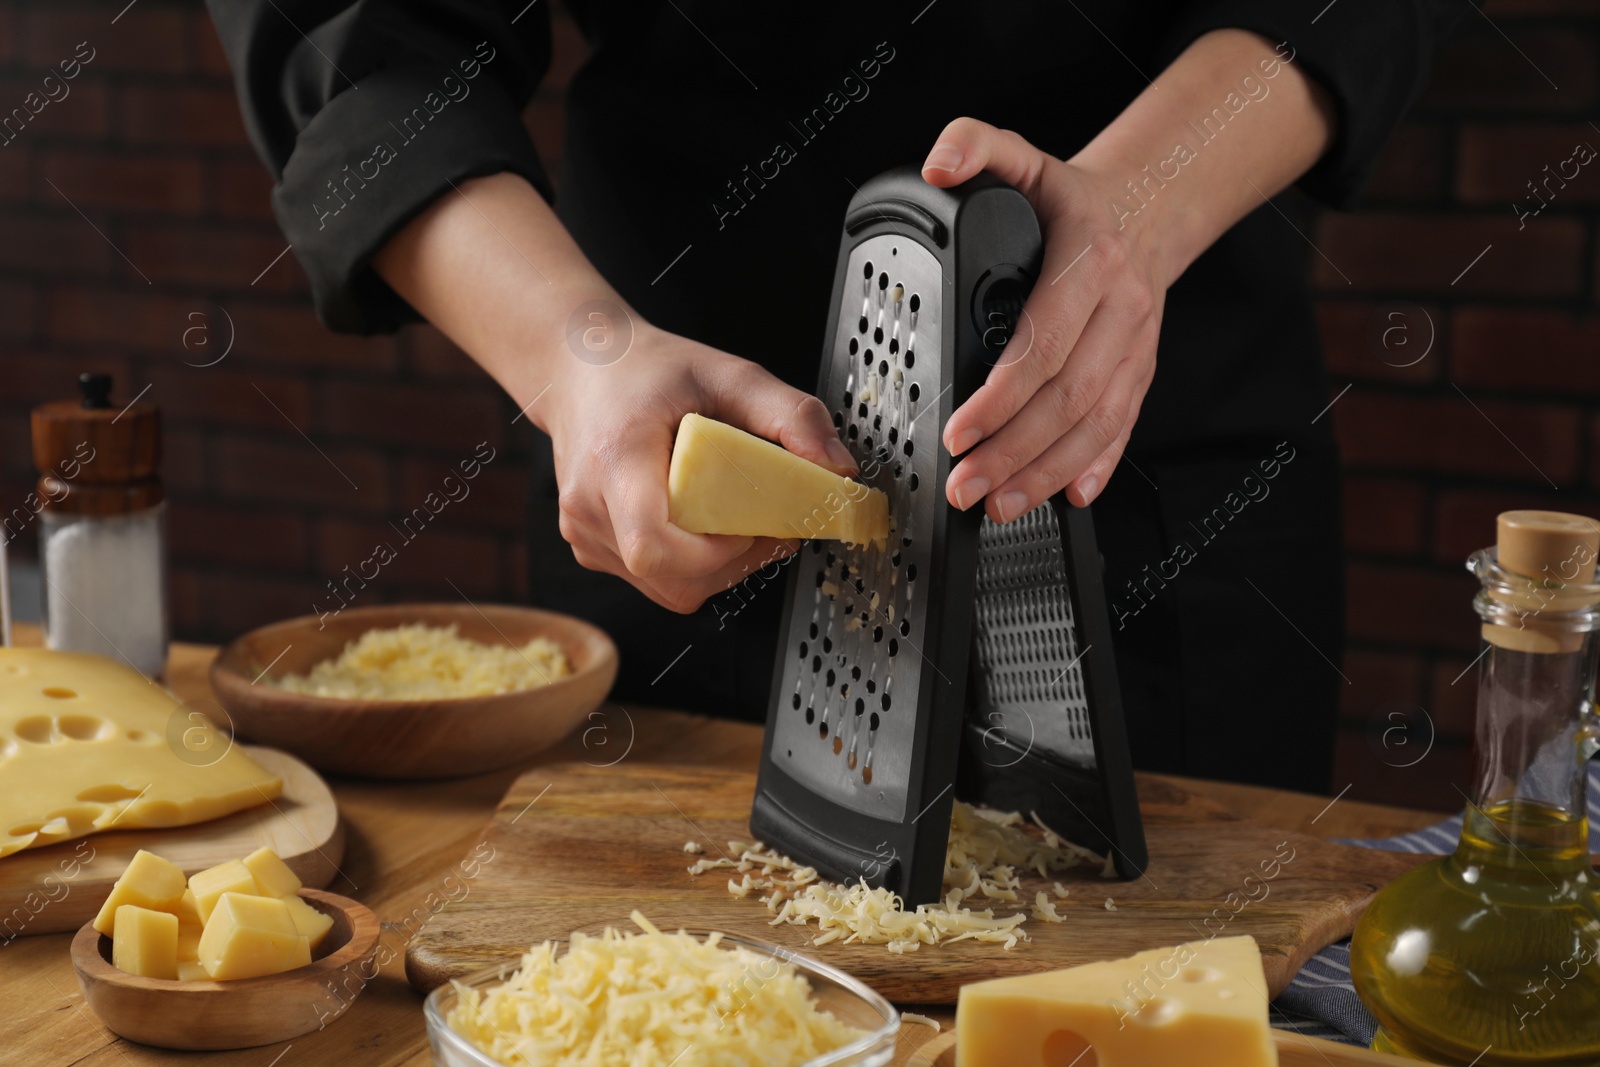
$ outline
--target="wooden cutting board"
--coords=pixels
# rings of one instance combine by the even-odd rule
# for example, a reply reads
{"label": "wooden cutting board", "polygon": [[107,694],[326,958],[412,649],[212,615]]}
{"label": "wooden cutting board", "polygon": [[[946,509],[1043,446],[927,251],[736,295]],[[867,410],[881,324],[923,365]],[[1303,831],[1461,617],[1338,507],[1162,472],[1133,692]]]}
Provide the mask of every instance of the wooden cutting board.
{"label": "wooden cutting board", "polygon": [[230,859],[239,859],[263,845],[275,850],[308,888],[322,888],[332,881],[343,858],[344,832],[332,794],[323,779],[297,758],[274,749],[244,745],[244,750],[265,769],[283,779],[283,794],[268,803],[215,820],[184,827],[110,831],[38,849],[25,849],[0,860],[0,946],[15,936],[75,930],[94,917],[133,855],[141,848],[159,854],[191,874]]}
{"label": "wooden cutting board", "polygon": [[[1351,932],[1357,915],[1376,890],[1422,858],[1355,848],[1248,822],[1159,778],[1140,775],[1139,790],[1152,861],[1146,877],[1127,883],[1101,879],[1091,871],[1070,871],[1061,877],[1071,896],[1058,905],[1066,923],[1026,922],[1032,940],[1009,952],[993,944],[964,942],[897,955],[880,945],[809,944],[815,928],[768,925],[769,913],[757,900],[729,896],[725,871],[689,876],[685,842],[697,839],[713,857],[733,838],[745,839],[755,780],[753,773],[678,766],[556,764],[527,773],[511,786],[473,855],[476,871],[413,939],[407,950],[407,974],[424,992],[454,977],[515,958],[532,943],[627,922],[634,907],[663,927],[713,928],[765,940],[844,968],[898,1003],[953,1004],[962,982],[1074,965],[1215,935],[1252,934],[1261,946],[1271,994],[1278,995],[1311,954]],[[1263,879],[1275,858],[1281,860],[1276,878]]]}
{"label": "wooden cutting board", "polygon": [[[1274,1030],[1273,1035],[1279,1058],[1279,1067],[1417,1067],[1421,1061],[1405,1059],[1354,1046],[1324,1040],[1296,1033]],[[906,1067],[955,1067],[955,1030],[948,1029],[921,1042],[907,1055],[901,1054],[898,1047],[895,1064],[904,1063]],[[906,1044],[909,1031],[928,1028],[907,1025],[900,1028],[899,1047]]]}

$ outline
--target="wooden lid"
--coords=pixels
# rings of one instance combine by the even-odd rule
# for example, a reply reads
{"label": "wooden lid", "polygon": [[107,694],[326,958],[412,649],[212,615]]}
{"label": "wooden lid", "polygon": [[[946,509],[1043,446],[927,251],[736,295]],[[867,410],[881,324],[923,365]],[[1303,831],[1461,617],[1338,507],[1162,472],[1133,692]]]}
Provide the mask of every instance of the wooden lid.
{"label": "wooden lid", "polygon": [[1501,512],[1497,521],[1497,561],[1503,569],[1540,581],[1550,581],[1565,584],[1588,584],[1593,582],[1597,556],[1600,552],[1600,521],[1584,516],[1561,512],[1534,510]]}
{"label": "wooden lid", "polygon": [[124,513],[152,506],[164,497],[158,475],[162,444],[160,410],[154,404],[140,401],[120,406],[110,401],[111,376],[102,374],[79,375],[81,399],[49,402],[32,411],[32,441],[35,466],[40,475],[39,492],[42,504],[48,509],[94,514]]}

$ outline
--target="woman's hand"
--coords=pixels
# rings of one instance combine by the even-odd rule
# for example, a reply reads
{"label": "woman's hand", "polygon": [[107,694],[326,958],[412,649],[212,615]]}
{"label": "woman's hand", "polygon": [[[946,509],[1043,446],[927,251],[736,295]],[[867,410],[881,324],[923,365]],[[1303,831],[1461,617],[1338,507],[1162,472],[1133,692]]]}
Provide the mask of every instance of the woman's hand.
{"label": "woman's hand", "polygon": [[1155,261],[1110,207],[1130,194],[1105,179],[1043,153],[1016,134],[967,117],[947,125],[923,166],[924,180],[939,187],[955,186],[987,169],[1026,195],[1037,214],[1046,242],[1041,272],[1013,336],[983,385],[949,419],[942,434],[946,449],[961,459],[946,482],[949,501],[963,510],[981,501],[992,520],[1010,522],[1065,488],[1072,504],[1086,507],[1105,486],[1120,459],[1153,376],[1165,286],[1157,281]]}
{"label": "woman's hand", "polygon": [[681,416],[690,411],[733,424],[839,473],[855,474],[857,467],[820,399],[788,386],[756,364],[680,336],[644,326],[621,361],[598,367],[572,358],[554,381],[549,396],[539,401],[540,422],[551,433],[560,498],[560,530],[582,566],[621,576],[662,606],[686,614],[745,576],[795,552],[798,541],[688,533],[667,522],[669,457]]}

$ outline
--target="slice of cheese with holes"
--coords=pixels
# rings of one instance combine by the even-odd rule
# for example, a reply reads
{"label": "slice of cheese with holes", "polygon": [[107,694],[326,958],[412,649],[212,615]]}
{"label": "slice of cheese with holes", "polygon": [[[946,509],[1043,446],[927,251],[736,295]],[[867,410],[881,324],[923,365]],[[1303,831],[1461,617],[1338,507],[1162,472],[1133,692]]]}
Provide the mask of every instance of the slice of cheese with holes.
{"label": "slice of cheese with holes", "polygon": [[259,766],[203,716],[136,671],[98,655],[0,647],[0,857],[105,830],[181,826],[209,820],[277,799],[283,782]]}
{"label": "slice of cheese with holes", "polygon": [[1253,937],[1240,936],[1197,942],[1073,968],[974,983],[960,988],[956,1022],[958,1067],[1139,1067],[1275,1067],[1278,1058],[1269,1027],[1267,989],[1259,951]]}
{"label": "slice of cheese with holes", "polygon": [[789,539],[832,539],[854,544],[882,545],[888,536],[888,501],[885,493],[836,474],[773,443],[726,424],[690,412],[680,421],[669,470],[669,521],[690,533],[762,536]]}

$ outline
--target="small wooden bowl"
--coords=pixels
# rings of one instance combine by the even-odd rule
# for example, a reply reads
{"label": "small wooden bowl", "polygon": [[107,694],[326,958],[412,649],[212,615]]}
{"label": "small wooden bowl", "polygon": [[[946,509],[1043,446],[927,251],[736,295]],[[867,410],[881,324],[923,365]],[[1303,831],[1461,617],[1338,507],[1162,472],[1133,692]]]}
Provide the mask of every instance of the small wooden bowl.
{"label": "small wooden bowl", "polygon": [[[212,689],[240,737],[291,752],[321,771],[380,778],[437,778],[479,773],[516,764],[560,741],[607,697],[619,669],[616,647],[602,630],[577,618],[531,608],[489,605],[415,604],[348,609],[321,622],[317,616],[304,616],[253,630],[224,647],[209,671]],[[347,643],[369,630],[416,623],[438,626],[456,625],[461,636],[484,643],[521,645],[540,635],[560,645],[572,664],[573,674],[538,688],[494,696],[414,701],[343,699],[303,695],[256,682],[264,675],[303,674],[315,664],[337,656]]]}
{"label": "small wooden bowl", "polygon": [[335,919],[312,964],[275,975],[229,981],[182,981],[145,978],[122,971],[112,965],[112,940],[86,924],[72,940],[71,955],[85,1000],[106,1026],[121,1037],[147,1045],[180,1050],[225,1050],[274,1044],[317,1030],[343,1013],[377,972],[374,961],[382,929],[374,912],[354,900],[323,891],[302,888],[300,897]]}

